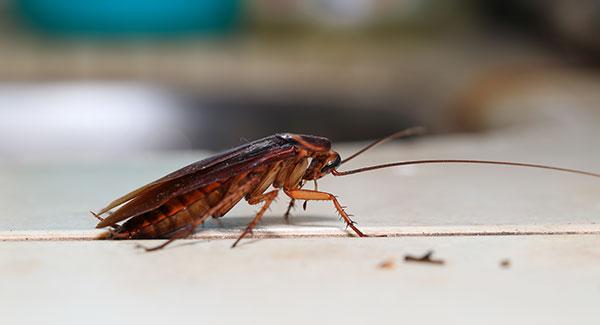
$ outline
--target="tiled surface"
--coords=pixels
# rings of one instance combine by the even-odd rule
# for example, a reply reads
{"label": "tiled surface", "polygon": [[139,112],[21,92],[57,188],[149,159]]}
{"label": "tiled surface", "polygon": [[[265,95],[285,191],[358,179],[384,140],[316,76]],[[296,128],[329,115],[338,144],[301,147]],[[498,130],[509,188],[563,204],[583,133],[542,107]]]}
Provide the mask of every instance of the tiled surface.
{"label": "tiled surface", "polygon": [[[0,245],[0,295],[2,324],[43,323],[67,324],[166,323],[229,323],[294,324],[323,323],[362,324],[371,323],[410,324],[597,324],[600,319],[600,279],[600,235],[579,236],[428,237],[347,239],[339,238],[250,240],[232,251],[229,241],[183,241],[163,251],[148,254],[134,248],[135,242],[5,242]],[[434,257],[447,261],[444,266],[404,263],[404,254],[419,255],[434,249]],[[395,265],[385,270],[378,266],[386,260]],[[504,259],[511,261],[508,269],[501,266]]]}
{"label": "tiled surface", "polygon": [[[348,323],[368,323],[557,324],[597,324],[600,319],[600,225],[600,181],[594,178],[536,170],[485,166],[426,166],[393,169],[342,178],[327,177],[318,186],[339,195],[366,233],[392,236],[387,238],[339,238],[347,234],[329,204],[311,202],[307,213],[297,209],[290,226],[280,218],[288,201],[281,199],[256,231],[257,238],[245,240],[237,249],[229,249],[233,239],[251,218],[255,208],[242,204],[219,222],[211,221],[192,240],[183,240],[158,253],[144,253],[131,241],[93,241],[95,220],[86,211],[97,210],[113,198],[201,157],[202,153],[177,153],[167,156],[145,156],[80,160],[68,158],[49,162],[2,162],[0,170],[0,324],[40,323],[75,324],[198,322],[227,323],[260,322],[265,324]],[[561,129],[519,129],[488,135],[428,138],[380,147],[351,164],[357,166],[398,160],[429,158],[470,158],[515,160],[599,171],[600,152],[593,150],[600,131],[594,128]],[[404,254],[421,255],[430,249],[447,263],[442,266],[403,263]],[[345,156],[359,145],[342,145],[340,150]],[[380,269],[381,262],[392,262],[392,269]],[[499,264],[506,259],[511,263],[507,269]],[[143,245],[155,245],[159,241],[144,241]]]}
{"label": "tiled surface", "polygon": [[[549,171],[523,168],[467,165],[422,165],[383,170],[345,177],[328,176],[319,182],[319,188],[336,194],[365,231],[377,234],[488,233],[534,232],[569,233],[574,229],[598,233],[600,218],[600,182],[595,178]],[[174,153],[161,156],[151,155],[121,158],[109,158],[38,163],[4,163],[0,169],[0,204],[2,211],[0,222],[0,238],[17,237],[32,230],[41,231],[51,230],[54,237],[63,231],[91,236],[95,221],[87,211],[97,210],[116,197],[182,166],[206,156],[206,153]],[[567,134],[545,132],[542,136],[530,130],[475,136],[432,137],[404,143],[396,143],[377,148],[352,162],[348,168],[400,160],[438,158],[471,158],[509,160],[547,164],[598,171],[600,164],[600,152],[591,150],[580,143],[599,135],[597,131]],[[309,202],[308,211],[295,210],[292,225],[285,225],[282,216],[288,201],[282,193],[256,232],[287,235],[302,234],[343,234],[343,224],[338,220],[331,204],[323,202]],[[218,222],[211,220],[205,225],[213,234],[227,236],[249,222],[257,208],[242,203]],[[357,149],[360,145],[340,145],[339,149],[343,156]]]}

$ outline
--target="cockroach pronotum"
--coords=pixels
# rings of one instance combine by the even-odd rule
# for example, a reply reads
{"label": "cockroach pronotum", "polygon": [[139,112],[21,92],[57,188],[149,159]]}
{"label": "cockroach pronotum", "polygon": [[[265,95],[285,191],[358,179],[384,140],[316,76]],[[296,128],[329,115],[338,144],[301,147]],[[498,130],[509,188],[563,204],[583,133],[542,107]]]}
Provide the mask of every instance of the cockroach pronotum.
{"label": "cockroach pronotum", "polygon": [[[231,247],[236,246],[239,241],[252,231],[281,189],[291,200],[285,215],[286,219],[296,200],[318,200],[331,201],[345,223],[360,237],[366,236],[356,225],[333,194],[318,190],[316,181],[325,175],[344,176],[389,167],[421,164],[456,163],[504,165],[547,169],[596,177],[600,174],[572,169],[535,164],[499,161],[447,159],[405,161],[365,167],[347,171],[337,171],[340,166],[369,149],[388,140],[415,135],[423,132],[423,128],[417,127],[398,132],[368,145],[344,160],[332,149],[330,140],[317,136],[282,133],[251,142],[184,167],[111,202],[94,216],[100,220],[96,228],[112,227],[102,238],[119,239],[148,239],[163,238],[168,240],[160,245],[146,250],[156,250],[162,248],[177,239],[188,237],[201,224],[210,217],[220,218],[244,198],[250,205],[264,204]],[[315,190],[302,189],[308,181],[315,181]],[[116,207],[120,207],[105,218],[100,217]]]}

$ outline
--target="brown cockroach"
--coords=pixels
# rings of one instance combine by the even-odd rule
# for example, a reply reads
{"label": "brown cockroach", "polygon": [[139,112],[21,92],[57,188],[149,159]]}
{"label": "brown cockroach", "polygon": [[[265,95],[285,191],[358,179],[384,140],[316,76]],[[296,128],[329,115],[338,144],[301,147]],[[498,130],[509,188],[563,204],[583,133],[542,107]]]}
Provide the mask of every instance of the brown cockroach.
{"label": "brown cockroach", "polygon": [[[344,160],[332,149],[330,140],[318,136],[283,133],[257,140],[184,167],[111,202],[94,216],[100,220],[96,228],[112,227],[102,238],[119,239],[147,239],[164,238],[168,240],[161,245],[146,250],[160,249],[177,239],[188,237],[201,224],[210,217],[218,218],[223,216],[243,198],[251,205],[263,203],[259,211],[234,243],[233,247],[257,225],[281,189],[292,200],[285,215],[286,219],[296,200],[330,200],[345,223],[360,237],[366,236],[356,225],[333,194],[317,190],[316,181],[327,174],[342,176],[384,168],[407,165],[441,163],[490,164],[540,168],[600,177],[600,174],[571,169],[536,164],[481,160],[460,160],[456,159],[404,161],[360,168],[348,171],[337,171],[338,167],[374,146],[389,140],[423,133],[423,128],[417,127],[401,131],[370,144]],[[302,189],[307,181],[315,182],[315,190]],[[105,218],[100,217],[115,207],[120,207]]]}

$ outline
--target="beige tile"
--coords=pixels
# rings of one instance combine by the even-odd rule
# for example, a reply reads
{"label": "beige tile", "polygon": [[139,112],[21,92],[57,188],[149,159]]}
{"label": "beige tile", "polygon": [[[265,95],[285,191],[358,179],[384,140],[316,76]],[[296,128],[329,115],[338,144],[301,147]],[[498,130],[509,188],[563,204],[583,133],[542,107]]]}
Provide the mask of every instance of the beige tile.
{"label": "beige tile", "polygon": [[[482,324],[597,324],[600,320],[600,311],[597,303],[600,299],[600,235],[574,236],[422,237],[351,239],[333,238],[252,240],[232,250],[228,241],[184,240],[158,253],[144,253],[134,248],[135,242],[70,241],[66,242],[5,242],[0,244],[0,298],[2,324],[54,323],[59,324],[154,323],[252,323],[273,324],[340,323],[349,324],[382,323],[393,324],[406,323],[437,324],[441,323]],[[443,266],[403,262],[404,254],[419,255],[434,250],[434,257],[446,260]],[[394,265],[386,270],[379,267],[384,260]],[[511,261],[508,268],[500,266],[504,259]]]}

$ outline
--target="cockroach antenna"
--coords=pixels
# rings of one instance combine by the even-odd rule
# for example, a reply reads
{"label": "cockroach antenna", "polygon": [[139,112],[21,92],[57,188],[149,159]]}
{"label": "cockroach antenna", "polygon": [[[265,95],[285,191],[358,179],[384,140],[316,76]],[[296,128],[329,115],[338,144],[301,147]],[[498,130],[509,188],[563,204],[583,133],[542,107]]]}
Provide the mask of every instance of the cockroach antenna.
{"label": "cockroach antenna", "polygon": [[[450,164],[454,163],[461,164],[478,164],[499,165],[523,167],[543,169],[572,173],[600,178],[600,174],[581,170],[529,163],[501,161],[485,160],[447,159],[429,159],[423,160],[404,161],[364,167],[352,170],[344,171],[339,171],[336,169],[332,169],[331,172],[334,176],[345,176],[379,169],[400,166],[423,164]],[[425,128],[421,127],[414,127],[397,132],[379,140],[375,141],[343,160],[341,164],[345,163],[368,150],[378,145],[391,140],[425,133]]]}
{"label": "cockroach antenna", "polygon": [[350,156],[343,160],[340,164],[343,164],[353,159],[368,150],[376,146],[395,139],[405,138],[407,137],[424,134],[426,132],[426,128],[421,126],[416,127],[408,128],[392,134],[386,137],[373,142],[358,151]]}
{"label": "cockroach antenna", "polygon": [[472,160],[450,159],[442,159],[440,160],[420,160],[396,162],[392,163],[370,166],[347,171],[342,171],[332,170],[332,174],[335,176],[343,176],[365,172],[380,169],[398,166],[414,165],[421,164],[448,164],[452,163],[467,164],[483,164],[500,165],[524,167],[553,170],[558,171],[572,173],[600,178],[600,174],[591,172],[573,169],[552,166],[526,163],[501,161],[481,160]]}

